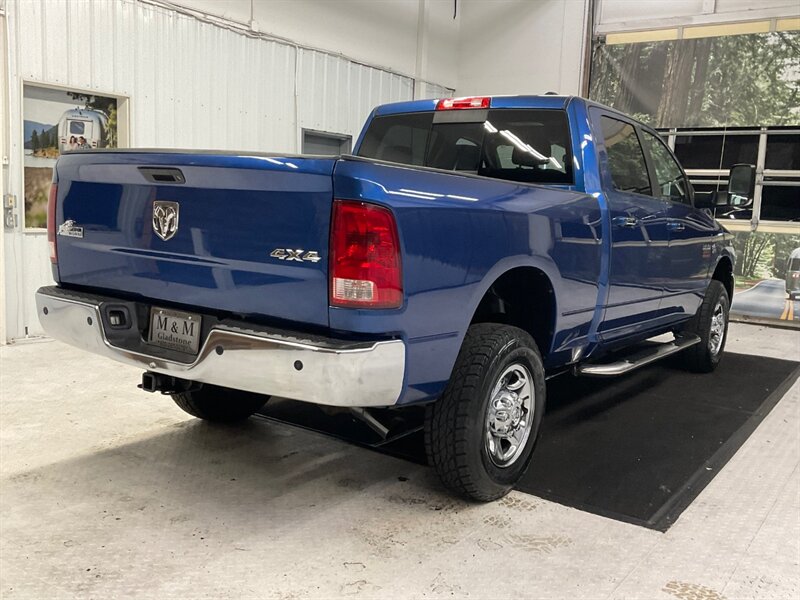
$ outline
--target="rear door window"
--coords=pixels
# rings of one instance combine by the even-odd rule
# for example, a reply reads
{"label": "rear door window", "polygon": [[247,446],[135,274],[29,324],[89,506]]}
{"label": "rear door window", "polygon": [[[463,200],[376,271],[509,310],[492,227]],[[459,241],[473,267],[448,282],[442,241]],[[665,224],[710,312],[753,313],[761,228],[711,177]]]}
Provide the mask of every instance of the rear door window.
{"label": "rear door window", "polygon": [[[453,171],[468,172],[494,178],[532,183],[569,184],[574,183],[569,128],[565,111],[549,109],[491,109],[487,111],[476,111],[455,122],[436,122],[434,112],[392,115],[373,118],[358,151],[359,156]],[[475,122],[468,119],[473,113],[476,117]]]}
{"label": "rear door window", "polygon": [[642,148],[633,126],[620,120],[602,116],[601,123],[609,169],[614,189],[620,191],[647,195],[651,194],[650,181]]}

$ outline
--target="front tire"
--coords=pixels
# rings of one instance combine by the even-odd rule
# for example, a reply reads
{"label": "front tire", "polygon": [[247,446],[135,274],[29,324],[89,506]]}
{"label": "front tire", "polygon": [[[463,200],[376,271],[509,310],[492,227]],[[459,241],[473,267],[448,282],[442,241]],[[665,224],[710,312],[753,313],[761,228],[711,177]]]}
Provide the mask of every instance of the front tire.
{"label": "front tire", "polygon": [[513,326],[485,323],[470,326],[462,346],[450,380],[442,397],[427,407],[425,422],[425,441],[428,458],[444,485],[458,494],[477,501],[491,501],[506,495],[527,470],[532,456],[545,406],[545,374],[540,354],[535,342],[527,332]]}
{"label": "front tire", "polygon": [[174,401],[182,410],[195,417],[212,422],[231,423],[245,420],[261,409],[270,397],[207,384],[203,384],[199,389],[171,394]]}
{"label": "front tire", "polygon": [[689,370],[700,373],[709,373],[715,370],[720,363],[726,342],[729,317],[730,301],[727,291],[721,282],[712,279],[706,292],[703,302],[695,315],[687,324],[682,332],[700,337],[700,342],[684,351],[683,356],[685,365]]}

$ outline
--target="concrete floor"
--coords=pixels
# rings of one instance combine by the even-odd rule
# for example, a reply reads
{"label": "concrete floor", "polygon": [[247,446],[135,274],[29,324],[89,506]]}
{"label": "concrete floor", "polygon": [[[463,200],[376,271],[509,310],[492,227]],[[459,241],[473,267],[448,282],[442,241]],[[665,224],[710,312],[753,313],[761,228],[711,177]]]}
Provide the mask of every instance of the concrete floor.
{"label": "concrete floor", "polygon": [[[441,491],[431,470],[305,431],[256,419],[237,427],[212,426],[185,416],[168,398],[137,391],[140,372],[50,341],[0,347],[0,595],[4,598],[195,598],[212,597],[329,598],[333,597],[390,598],[422,597],[615,598],[702,600],[800,597],[800,384],[796,383],[739,451],[666,534],[596,516],[519,493],[489,505],[465,504]],[[800,359],[800,332],[733,323],[728,346],[731,351]]]}

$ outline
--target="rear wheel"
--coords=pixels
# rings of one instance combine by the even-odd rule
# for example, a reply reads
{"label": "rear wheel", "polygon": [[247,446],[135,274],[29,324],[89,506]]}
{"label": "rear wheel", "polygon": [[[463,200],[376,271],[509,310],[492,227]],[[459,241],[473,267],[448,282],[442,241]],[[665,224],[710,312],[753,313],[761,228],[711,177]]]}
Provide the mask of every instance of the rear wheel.
{"label": "rear wheel", "polygon": [[270,397],[212,385],[204,384],[200,388],[190,391],[175,393],[171,395],[175,403],[187,413],[198,418],[210,421],[230,423],[245,420],[262,408]]}
{"label": "rear wheel", "polygon": [[428,458],[444,485],[462,496],[481,501],[491,501],[506,495],[526,471],[531,459],[544,409],[545,399],[545,377],[541,357],[534,341],[528,333],[516,327],[486,323],[469,327],[450,381],[442,397],[427,408],[425,423],[425,439]]}
{"label": "rear wheel", "polygon": [[721,282],[712,279],[706,293],[703,302],[695,316],[691,319],[683,329],[684,333],[696,335],[702,340],[697,344],[687,349],[683,354],[685,364],[688,369],[696,372],[707,373],[715,370],[721,359],[727,336],[730,302],[727,291]]}

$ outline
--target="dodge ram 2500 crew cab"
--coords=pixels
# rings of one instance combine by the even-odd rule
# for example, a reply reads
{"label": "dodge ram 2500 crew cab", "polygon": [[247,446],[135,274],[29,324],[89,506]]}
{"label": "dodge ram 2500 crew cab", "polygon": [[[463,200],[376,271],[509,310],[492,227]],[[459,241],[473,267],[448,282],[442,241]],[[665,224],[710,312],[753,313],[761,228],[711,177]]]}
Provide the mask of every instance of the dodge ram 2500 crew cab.
{"label": "dodge ram 2500 crew cab", "polygon": [[[376,408],[426,404],[425,439],[430,462],[450,489],[475,499],[490,500],[506,494],[528,467],[544,410],[547,376],[563,372],[591,376],[615,376],[679,350],[691,370],[711,372],[720,360],[725,344],[734,260],[729,234],[696,201],[685,173],[656,131],[622,114],[574,96],[518,96],[413,101],[376,107],[369,118],[351,156],[331,157],[163,150],[107,150],[66,153],[56,165],[48,217],[48,237],[55,285],[37,291],[39,316],[46,332],[54,338],[145,370],[143,388],[171,395],[180,407],[199,418],[228,421],[249,417],[272,395],[350,409],[376,425]],[[752,195],[754,168],[739,164],[732,170],[729,194]],[[667,333],[668,341],[642,343]]]}

